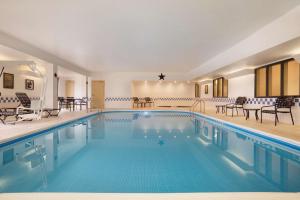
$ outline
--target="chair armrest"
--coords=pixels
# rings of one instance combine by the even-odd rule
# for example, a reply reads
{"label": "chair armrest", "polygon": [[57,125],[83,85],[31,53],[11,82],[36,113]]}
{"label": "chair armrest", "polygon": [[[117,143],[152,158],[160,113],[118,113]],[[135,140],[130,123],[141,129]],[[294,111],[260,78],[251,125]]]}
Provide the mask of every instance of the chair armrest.
{"label": "chair armrest", "polygon": [[232,103],[228,103],[230,104],[225,104],[226,108],[228,106],[234,106],[236,104]]}
{"label": "chair armrest", "polygon": [[275,109],[275,106],[273,105],[269,105],[271,106],[262,106],[260,110],[262,111],[264,108],[270,107],[274,107]]}
{"label": "chair armrest", "polygon": [[17,114],[19,114],[19,111],[22,110],[35,111],[36,111],[36,109],[24,107],[23,106],[19,106],[18,108],[17,106],[16,113]]}

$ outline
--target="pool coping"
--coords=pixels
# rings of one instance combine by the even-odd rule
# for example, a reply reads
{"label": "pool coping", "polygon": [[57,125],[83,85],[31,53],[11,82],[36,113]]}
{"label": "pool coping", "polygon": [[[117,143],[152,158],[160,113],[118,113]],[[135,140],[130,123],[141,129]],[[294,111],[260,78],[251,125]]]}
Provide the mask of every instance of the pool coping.
{"label": "pool coping", "polygon": [[217,193],[217,192],[208,193],[202,192],[204,193],[4,193],[0,194],[0,199],[11,200],[15,199],[17,200],[21,199],[26,200],[32,199],[47,200],[79,200],[83,199],[96,200],[102,199],[121,200],[137,200],[135,199],[144,200],[153,200],[151,199],[164,200],[170,199],[177,200],[212,200],[210,199],[219,200],[228,200],[226,199],[235,200],[250,200],[254,199],[275,200],[281,200],[285,199],[292,200],[298,200],[300,196],[300,193],[294,192],[296,193],[270,192],[221,192]]}
{"label": "pool coping", "polygon": [[39,129],[30,131],[17,136],[5,139],[0,142],[0,148],[16,143],[20,141],[40,135],[44,133],[60,127],[65,126],[74,122],[88,118],[92,116],[97,115],[101,113],[126,112],[177,112],[196,115],[214,122],[220,123],[222,125],[242,131],[253,136],[268,140],[292,149],[295,150],[300,151],[300,142],[287,138],[275,135],[274,134],[259,130],[240,125],[210,116],[203,113],[194,112],[190,111],[179,110],[173,109],[175,110],[129,110],[131,109],[114,110],[104,109],[106,110],[97,111],[89,113],[86,115],[67,120],[60,123],[53,124]]}

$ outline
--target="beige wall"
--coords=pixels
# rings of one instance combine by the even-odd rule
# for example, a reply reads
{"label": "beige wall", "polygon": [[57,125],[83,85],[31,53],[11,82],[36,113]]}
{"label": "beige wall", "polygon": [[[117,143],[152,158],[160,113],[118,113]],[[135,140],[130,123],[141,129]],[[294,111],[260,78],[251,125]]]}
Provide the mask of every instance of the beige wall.
{"label": "beige wall", "polygon": [[157,106],[162,105],[169,105],[173,106],[182,105],[191,105],[193,101],[189,100],[183,100],[179,101],[174,99],[175,98],[194,98],[195,96],[195,83],[184,81],[132,81],[132,96],[135,96],[141,98],[145,97],[158,98],[172,98],[172,100],[158,100],[155,102]]}
{"label": "beige wall", "polygon": [[[128,98],[132,97],[132,80],[144,80],[153,81],[158,80],[158,76],[159,72],[105,72],[101,73],[93,73],[90,80],[105,80],[105,98]],[[131,108],[132,103],[129,99],[125,101],[105,101],[105,108]],[[166,74],[166,81],[172,81],[176,80],[178,81],[183,80],[184,76],[182,73],[163,73]],[[91,93],[91,89],[89,85],[89,94]]]}

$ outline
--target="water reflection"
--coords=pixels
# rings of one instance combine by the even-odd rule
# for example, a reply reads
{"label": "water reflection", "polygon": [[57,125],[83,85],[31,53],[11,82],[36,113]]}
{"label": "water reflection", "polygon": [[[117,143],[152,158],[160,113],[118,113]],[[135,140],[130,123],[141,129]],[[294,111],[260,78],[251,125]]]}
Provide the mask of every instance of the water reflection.
{"label": "water reflection", "polygon": [[47,134],[23,141],[0,149],[0,192],[35,192],[39,191],[78,192],[160,192],[233,191],[300,191],[300,159],[299,152],[273,143],[250,136],[242,132],[224,127],[219,124],[215,123],[183,113],[123,113],[104,114],[61,128],[53,130]]}

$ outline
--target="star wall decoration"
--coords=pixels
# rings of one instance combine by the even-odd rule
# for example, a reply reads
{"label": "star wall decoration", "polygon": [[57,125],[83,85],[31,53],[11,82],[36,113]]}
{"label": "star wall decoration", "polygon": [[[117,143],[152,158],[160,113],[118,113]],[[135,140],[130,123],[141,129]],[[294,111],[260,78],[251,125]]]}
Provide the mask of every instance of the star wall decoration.
{"label": "star wall decoration", "polygon": [[159,76],[158,74],[159,80],[164,80],[164,79],[166,75],[165,75],[161,73]]}

